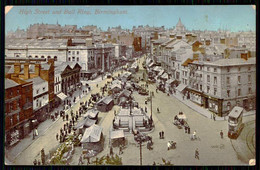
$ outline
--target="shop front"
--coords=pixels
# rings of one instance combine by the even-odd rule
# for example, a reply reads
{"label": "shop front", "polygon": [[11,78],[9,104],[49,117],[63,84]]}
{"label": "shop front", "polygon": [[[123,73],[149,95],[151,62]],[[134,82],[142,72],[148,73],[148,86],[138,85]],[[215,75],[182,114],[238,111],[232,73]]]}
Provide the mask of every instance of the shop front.
{"label": "shop front", "polygon": [[204,95],[204,107],[209,109],[211,111],[215,113],[219,116],[221,117],[223,116],[222,111],[222,109],[223,99],[219,99],[206,95]]}
{"label": "shop front", "polygon": [[200,92],[196,91],[192,89],[188,89],[190,98],[191,101],[201,106],[203,105],[203,99],[202,95],[204,95]]}

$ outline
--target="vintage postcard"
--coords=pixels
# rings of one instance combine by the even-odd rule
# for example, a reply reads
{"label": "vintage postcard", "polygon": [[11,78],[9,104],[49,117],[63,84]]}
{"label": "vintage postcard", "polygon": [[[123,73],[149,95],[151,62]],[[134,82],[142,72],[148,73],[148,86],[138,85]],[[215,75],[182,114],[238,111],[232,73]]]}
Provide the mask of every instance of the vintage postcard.
{"label": "vintage postcard", "polygon": [[165,166],[186,165],[244,165],[255,165],[256,149],[255,135],[256,91],[256,7],[251,5],[171,6],[5,6],[5,111],[4,116],[5,165],[78,165],[82,166],[99,165],[161,165]]}

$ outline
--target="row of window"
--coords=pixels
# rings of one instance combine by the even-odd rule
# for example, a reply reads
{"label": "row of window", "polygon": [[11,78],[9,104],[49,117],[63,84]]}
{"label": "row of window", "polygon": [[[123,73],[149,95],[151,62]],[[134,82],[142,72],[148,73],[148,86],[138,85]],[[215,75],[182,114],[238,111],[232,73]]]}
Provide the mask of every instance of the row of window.
{"label": "row of window", "polygon": [[20,100],[19,98],[16,102],[12,101],[14,102],[9,103],[9,112],[11,112],[17,110],[19,107],[20,109]]}
{"label": "row of window", "polygon": [[[43,93],[44,92],[46,88],[44,86],[42,89]],[[39,90],[41,89],[37,89],[36,92],[36,94],[39,94]]]}
{"label": "row of window", "polygon": [[14,124],[13,120],[13,116],[16,117],[17,122],[21,121],[20,120],[20,118],[19,113],[16,114],[10,117],[10,125],[13,126]]}
{"label": "row of window", "polygon": [[[10,93],[8,93],[10,98],[11,97],[14,95],[13,92],[14,91],[10,91]],[[17,91],[16,95],[17,95],[21,92],[20,91],[18,88]]]}
{"label": "row of window", "polygon": [[[237,95],[239,96],[243,95],[241,93],[241,89],[238,89],[237,91]],[[252,88],[250,86],[248,89],[248,94],[252,94]],[[227,97],[230,97],[230,90],[227,90]]]}
{"label": "row of window", "polygon": [[[68,51],[69,54],[75,55],[75,51]],[[79,55],[79,51],[76,51],[76,54]]]}
{"label": "row of window", "polygon": [[[55,56],[53,57],[56,62],[57,60],[57,56]],[[48,60],[49,59],[53,58],[51,56],[47,56]],[[36,58],[38,58],[40,57],[36,55],[35,56],[35,57]],[[30,55],[27,57],[32,58],[32,56]],[[42,56],[40,58],[44,58],[43,59],[46,57],[44,56]]]}
{"label": "row of window", "polygon": [[[71,61],[75,61],[75,58],[76,57],[71,57],[73,58],[69,57],[68,60]],[[78,61],[79,61],[79,57],[76,58],[77,60]]]}
{"label": "row of window", "polygon": [[55,83],[59,82],[60,81],[58,76],[57,78],[56,76],[55,81],[56,79]]}
{"label": "row of window", "polygon": [[[248,75],[248,83],[251,83],[251,75]],[[241,76],[238,76],[238,84],[241,84]],[[227,77],[226,81],[228,85],[229,83],[230,85],[230,77]]]}

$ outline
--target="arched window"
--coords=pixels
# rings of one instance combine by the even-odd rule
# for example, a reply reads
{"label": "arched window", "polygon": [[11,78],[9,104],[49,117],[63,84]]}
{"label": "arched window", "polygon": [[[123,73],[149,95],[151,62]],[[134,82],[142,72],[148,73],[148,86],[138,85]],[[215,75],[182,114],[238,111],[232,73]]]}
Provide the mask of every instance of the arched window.
{"label": "arched window", "polygon": [[37,54],[35,57],[36,58],[38,58]]}
{"label": "arched window", "polygon": [[31,54],[30,56],[29,54],[29,58],[32,58]]}
{"label": "arched window", "polygon": [[41,56],[41,58],[44,58],[44,56]]}
{"label": "arched window", "polygon": [[16,57],[19,57],[19,55],[16,55]]}
{"label": "arched window", "polygon": [[57,61],[57,56],[54,56],[54,61]]}
{"label": "arched window", "polygon": [[50,56],[46,57],[49,59],[52,57]]}

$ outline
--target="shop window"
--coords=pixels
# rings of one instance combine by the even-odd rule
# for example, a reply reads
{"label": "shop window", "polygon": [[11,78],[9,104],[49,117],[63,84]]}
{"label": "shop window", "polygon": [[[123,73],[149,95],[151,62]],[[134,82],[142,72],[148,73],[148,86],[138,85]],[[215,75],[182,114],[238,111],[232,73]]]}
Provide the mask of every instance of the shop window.
{"label": "shop window", "polygon": [[227,104],[227,110],[230,111],[231,109],[231,103],[229,101]]}

